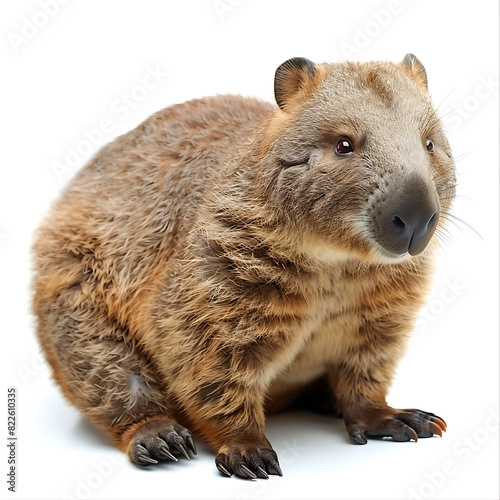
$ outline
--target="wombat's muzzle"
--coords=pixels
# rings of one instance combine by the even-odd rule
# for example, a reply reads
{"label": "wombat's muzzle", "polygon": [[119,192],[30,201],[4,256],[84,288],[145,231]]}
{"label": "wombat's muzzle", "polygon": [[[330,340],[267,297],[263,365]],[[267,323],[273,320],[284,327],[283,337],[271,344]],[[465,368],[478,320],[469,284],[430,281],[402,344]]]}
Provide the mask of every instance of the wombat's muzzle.
{"label": "wombat's muzzle", "polygon": [[396,181],[386,194],[385,198],[376,209],[375,223],[378,243],[389,252],[396,255],[402,255],[408,253],[412,255],[417,255],[423,251],[431,239],[439,219],[439,203],[436,191],[431,182],[427,182],[418,175],[403,180],[399,186]]}

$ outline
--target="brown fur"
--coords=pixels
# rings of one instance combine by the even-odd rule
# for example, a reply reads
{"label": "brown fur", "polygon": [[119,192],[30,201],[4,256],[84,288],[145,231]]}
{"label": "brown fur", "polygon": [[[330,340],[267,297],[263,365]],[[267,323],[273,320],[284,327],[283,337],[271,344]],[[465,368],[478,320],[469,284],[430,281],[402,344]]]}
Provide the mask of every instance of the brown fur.
{"label": "brown fur", "polygon": [[[386,393],[430,284],[435,237],[421,255],[395,259],[384,255],[369,229],[373,210],[393,184],[405,179],[408,170],[417,169],[438,192],[441,213],[438,232],[454,195],[454,169],[451,153],[417,66],[389,63],[344,63],[316,65],[315,73],[283,74],[283,110],[251,98],[223,96],[195,100],[166,108],[104,148],[71,182],[36,233],[34,242],[35,288],[34,310],[38,320],[38,335],[56,377],[68,399],[134,458],[137,436],[148,422],[155,430],[158,423],[186,425],[201,434],[223,458],[221,471],[252,477],[227,457],[243,457],[251,470],[257,471],[251,450],[271,448],[264,434],[265,410],[283,409],[324,379],[330,410],[344,416],[347,425],[375,434],[384,421],[397,414],[385,404]],[[334,147],[341,137],[350,137],[359,153],[349,160],[336,157]],[[436,146],[432,156],[424,149],[429,136]],[[259,452],[269,473],[273,465]]]}

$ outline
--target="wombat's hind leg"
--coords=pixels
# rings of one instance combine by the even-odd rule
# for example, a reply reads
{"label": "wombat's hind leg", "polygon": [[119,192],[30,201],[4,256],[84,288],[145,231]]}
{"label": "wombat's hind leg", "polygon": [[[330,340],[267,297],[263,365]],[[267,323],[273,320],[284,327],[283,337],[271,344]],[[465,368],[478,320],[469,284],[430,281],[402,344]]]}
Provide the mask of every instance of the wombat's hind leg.
{"label": "wombat's hind leg", "polygon": [[197,453],[189,431],[177,423],[171,412],[171,404],[167,399],[164,388],[157,378],[156,372],[138,346],[128,340],[128,333],[110,319],[97,307],[78,307],[68,308],[68,302],[79,303],[76,295],[60,297],[61,302],[52,305],[39,324],[39,335],[53,369],[55,378],[61,385],[67,397],[92,423],[105,432],[119,449],[128,454],[131,460],[138,465],[150,465],[164,459],[177,461],[175,455],[183,455],[189,458],[189,451]]}

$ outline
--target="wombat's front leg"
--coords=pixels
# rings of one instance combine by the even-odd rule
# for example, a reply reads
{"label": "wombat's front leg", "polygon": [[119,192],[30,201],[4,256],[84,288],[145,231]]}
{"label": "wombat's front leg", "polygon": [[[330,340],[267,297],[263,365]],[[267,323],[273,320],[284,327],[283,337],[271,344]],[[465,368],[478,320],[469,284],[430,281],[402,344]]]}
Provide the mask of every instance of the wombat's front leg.
{"label": "wombat's front leg", "polygon": [[[365,332],[359,332],[364,339],[342,364],[330,370],[329,379],[340,405],[338,409],[342,414],[350,437],[358,444],[367,444],[367,437],[390,437],[396,441],[418,440],[419,437],[431,437],[435,434],[441,436],[446,429],[446,422],[434,414],[415,409],[395,409],[387,405],[386,396],[395,368],[395,362],[400,358],[402,337],[394,333],[398,328],[391,329],[386,322],[382,328],[372,324],[367,326]],[[393,334],[386,334],[390,330]]]}
{"label": "wombat's front leg", "polygon": [[250,379],[244,383],[228,380],[219,380],[203,384],[198,392],[198,404],[189,409],[190,415],[194,414],[195,426],[218,452],[215,461],[217,468],[223,475],[228,476],[236,475],[245,479],[267,478],[269,474],[275,474],[282,475],[277,456],[264,432],[265,424],[265,418],[263,406],[263,392],[256,382]]}
{"label": "wombat's front leg", "polygon": [[[228,346],[212,346],[206,350],[211,352],[214,357],[210,365],[206,363],[207,354],[199,361],[184,365],[178,381],[176,398],[182,400],[184,412],[188,417],[191,426],[201,434],[217,453],[215,462],[220,473],[226,476],[235,475],[245,479],[267,478],[269,474],[282,475],[277,456],[265,435],[265,424],[264,401],[266,391],[263,374],[267,368],[265,353],[260,351],[269,349],[267,345],[251,342]],[[198,381],[196,385],[183,383],[194,380]]]}

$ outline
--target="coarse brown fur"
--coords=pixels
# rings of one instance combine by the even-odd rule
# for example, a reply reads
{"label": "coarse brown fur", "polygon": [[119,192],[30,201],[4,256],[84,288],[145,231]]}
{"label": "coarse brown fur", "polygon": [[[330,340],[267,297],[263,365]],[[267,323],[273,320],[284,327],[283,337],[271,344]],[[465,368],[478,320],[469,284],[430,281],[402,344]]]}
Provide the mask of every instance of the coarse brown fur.
{"label": "coarse brown fur", "polygon": [[[264,434],[265,411],[276,411],[310,399],[314,387],[321,388],[316,404],[345,418],[348,432],[356,442],[366,442],[366,436],[390,436],[401,441],[442,432],[446,424],[437,416],[416,410],[393,410],[384,399],[430,285],[436,236],[420,254],[395,256],[385,251],[375,223],[378,207],[395,187],[416,174],[439,199],[438,233],[450,208],[456,186],[451,151],[428,94],[426,72],[416,58],[407,56],[404,62],[316,64],[297,59],[284,64],[275,76],[278,107],[257,100],[234,95],[199,99],[166,108],[102,149],[71,181],[34,237],[34,311],[38,320],[38,336],[57,380],[69,400],[139,465],[196,451],[187,427],[197,432],[218,452],[217,465],[222,474],[254,477],[281,472],[274,452]],[[355,146],[349,158],[336,155],[335,145],[345,137]],[[426,150],[427,139],[433,140],[434,152]]]}

